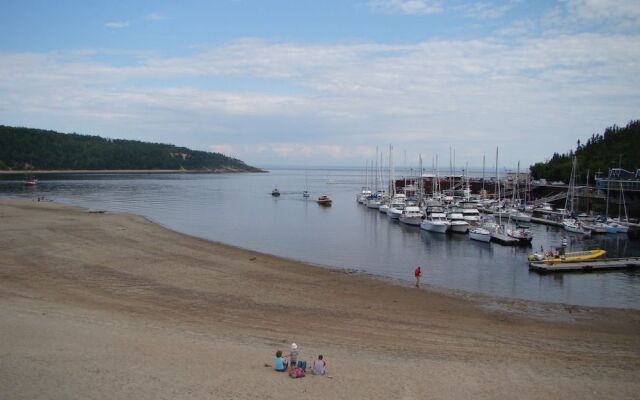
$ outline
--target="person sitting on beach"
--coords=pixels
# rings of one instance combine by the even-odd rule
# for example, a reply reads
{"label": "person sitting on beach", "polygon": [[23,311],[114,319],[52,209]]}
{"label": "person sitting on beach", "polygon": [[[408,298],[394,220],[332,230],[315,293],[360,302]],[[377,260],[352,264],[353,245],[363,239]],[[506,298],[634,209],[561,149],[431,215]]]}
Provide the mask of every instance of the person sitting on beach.
{"label": "person sitting on beach", "polygon": [[325,360],[324,362],[323,355],[319,355],[317,360],[315,361],[313,366],[312,373],[315,375],[325,375],[326,373],[326,368],[327,364]]}
{"label": "person sitting on beach", "polygon": [[299,355],[298,347],[296,343],[292,343],[291,347],[291,351],[289,357],[290,365],[293,367],[297,365],[297,363]]}
{"label": "person sitting on beach", "polygon": [[288,364],[285,359],[285,358],[282,357],[282,351],[278,350],[276,353],[274,361],[274,369],[279,372],[284,372],[287,370]]}

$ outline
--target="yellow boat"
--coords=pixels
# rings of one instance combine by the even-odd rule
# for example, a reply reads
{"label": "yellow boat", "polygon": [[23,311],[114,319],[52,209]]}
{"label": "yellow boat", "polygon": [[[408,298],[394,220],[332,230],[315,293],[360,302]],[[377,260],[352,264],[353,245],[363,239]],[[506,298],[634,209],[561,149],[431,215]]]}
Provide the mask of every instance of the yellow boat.
{"label": "yellow boat", "polygon": [[606,251],[601,249],[573,252],[551,251],[543,254],[541,253],[535,253],[528,256],[528,261],[533,262],[543,262],[552,264],[559,263],[565,263],[586,261],[602,257],[606,254]]}

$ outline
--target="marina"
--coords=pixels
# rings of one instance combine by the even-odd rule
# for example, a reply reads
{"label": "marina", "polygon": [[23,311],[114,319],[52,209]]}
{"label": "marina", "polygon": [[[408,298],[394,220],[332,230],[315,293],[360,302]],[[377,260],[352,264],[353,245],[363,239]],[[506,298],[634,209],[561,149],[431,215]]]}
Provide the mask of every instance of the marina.
{"label": "marina", "polygon": [[[640,257],[640,243],[625,234],[600,234],[587,237],[569,233],[559,227],[531,222],[527,223],[533,237],[530,245],[505,246],[495,242],[485,242],[480,227],[474,234],[448,231],[444,233],[428,231],[407,223],[357,202],[354,194],[361,192],[365,175],[364,169],[273,169],[267,174],[52,174],[40,176],[37,187],[25,187],[20,177],[0,179],[0,196],[33,199],[43,197],[58,202],[111,212],[124,212],[143,216],[168,228],[202,238],[327,267],[372,275],[404,284],[411,284],[414,266],[421,265],[425,275],[424,284],[435,289],[501,297],[594,306],[638,308],[640,303],[640,276],[636,270],[613,271],[606,274],[556,274],[540,275],[529,269],[527,256],[535,251],[553,249],[567,241],[567,252],[599,248],[607,251],[607,258]],[[475,203],[461,202],[464,220],[476,227],[479,220]],[[320,207],[315,200],[326,194],[332,201],[332,207]],[[276,183],[281,196],[271,196]],[[333,183],[327,183],[329,174]],[[409,172],[401,171],[399,177]]]}

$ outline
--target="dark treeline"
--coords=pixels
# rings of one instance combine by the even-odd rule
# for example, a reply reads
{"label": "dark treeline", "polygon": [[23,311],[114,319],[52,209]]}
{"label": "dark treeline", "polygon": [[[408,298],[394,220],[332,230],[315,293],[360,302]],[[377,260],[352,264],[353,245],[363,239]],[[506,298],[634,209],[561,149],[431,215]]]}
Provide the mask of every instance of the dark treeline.
{"label": "dark treeline", "polygon": [[640,120],[628,122],[626,127],[613,126],[606,129],[603,134],[593,134],[584,144],[578,140],[576,150],[563,154],[554,153],[551,159],[547,162],[534,164],[530,169],[534,179],[561,180],[568,182],[570,178],[572,160],[575,154],[577,160],[578,170],[576,176],[576,182],[585,182],[588,170],[592,182],[596,172],[601,171],[605,177],[610,168],[617,168],[620,164],[623,169],[630,171],[636,171],[640,166]]}
{"label": "dark treeline", "polygon": [[67,134],[44,130],[12,127],[0,125],[0,170],[158,170],[162,169],[171,170],[254,171],[261,171],[239,160],[216,153],[192,150],[167,144],[149,143],[131,140],[107,139],[97,136],[74,134]]}

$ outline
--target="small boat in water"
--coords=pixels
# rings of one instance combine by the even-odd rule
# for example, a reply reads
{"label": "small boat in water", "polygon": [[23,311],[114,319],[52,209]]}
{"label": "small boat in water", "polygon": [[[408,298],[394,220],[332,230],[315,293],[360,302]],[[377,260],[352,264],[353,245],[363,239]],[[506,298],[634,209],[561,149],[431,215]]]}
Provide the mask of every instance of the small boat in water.
{"label": "small boat in water", "polygon": [[420,226],[424,218],[424,215],[418,206],[406,206],[399,217],[399,221],[406,224],[416,226]]}
{"label": "small boat in water", "polygon": [[35,186],[37,183],[38,182],[36,178],[32,176],[28,176],[25,178],[24,185],[27,186]]}
{"label": "small boat in water", "polygon": [[322,195],[317,199],[317,203],[320,205],[326,206],[330,206],[332,205],[332,201],[328,196],[324,195]]}
{"label": "small boat in water", "polygon": [[277,187],[273,189],[271,193],[272,196],[276,197],[280,196],[280,193]]}
{"label": "small boat in water", "polygon": [[565,252],[562,248],[556,251],[551,251],[544,253],[535,253],[528,256],[528,261],[533,262],[558,263],[577,262],[586,261],[602,257],[606,254],[606,251],[601,249],[573,252]]}
{"label": "small boat in water", "polygon": [[303,196],[304,198],[308,198],[310,195],[308,191],[306,190],[303,191]]}
{"label": "small boat in water", "polygon": [[531,244],[533,237],[531,232],[528,228],[520,226],[522,227],[517,227],[509,229],[508,228],[506,232],[508,236],[518,240],[519,244]]}
{"label": "small boat in water", "polygon": [[469,231],[469,235],[470,239],[488,243],[491,239],[491,232],[488,230],[484,228],[480,227],[475,227]]}
{"label": "small boat in water", "polygon": [[573,219],[565,219],[562,221],[563,227],[567,232],[576,233],[584,235],[590,235],[591,231],[585,228],[580,221]]}

